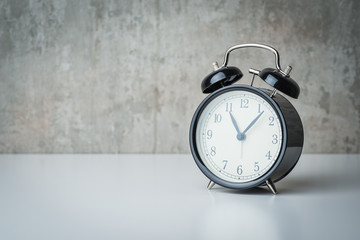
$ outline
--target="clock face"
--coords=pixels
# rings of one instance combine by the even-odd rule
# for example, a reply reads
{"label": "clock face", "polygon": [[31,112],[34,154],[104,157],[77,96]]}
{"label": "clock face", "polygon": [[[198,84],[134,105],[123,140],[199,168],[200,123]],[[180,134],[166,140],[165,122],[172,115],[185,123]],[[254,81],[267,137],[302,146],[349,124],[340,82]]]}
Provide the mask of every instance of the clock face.
{"label": "clock face", "polygon": [[195,141],[197,150],[200,158],[204,164],[214,175],[223,180],[238,183],[244,183],[256,180],[269,171],[276,162],[281,151],[283,140],[283,134],[281,122],[275,108],[261,94],[243,89],[235,88],[221,94],[204,104],[197,123]]}

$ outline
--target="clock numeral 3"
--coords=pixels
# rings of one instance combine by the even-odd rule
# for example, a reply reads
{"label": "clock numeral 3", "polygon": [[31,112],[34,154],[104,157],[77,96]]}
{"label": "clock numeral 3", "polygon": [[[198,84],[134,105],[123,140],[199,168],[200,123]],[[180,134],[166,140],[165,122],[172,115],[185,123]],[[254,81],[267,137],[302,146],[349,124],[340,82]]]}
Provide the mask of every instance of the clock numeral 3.
{"label": "clock numeral 3", "polygon": [[274,134],[273,134],[272,138],[273,137],[272,143],[274,144],[277,144],[278,142],[278,135]]}

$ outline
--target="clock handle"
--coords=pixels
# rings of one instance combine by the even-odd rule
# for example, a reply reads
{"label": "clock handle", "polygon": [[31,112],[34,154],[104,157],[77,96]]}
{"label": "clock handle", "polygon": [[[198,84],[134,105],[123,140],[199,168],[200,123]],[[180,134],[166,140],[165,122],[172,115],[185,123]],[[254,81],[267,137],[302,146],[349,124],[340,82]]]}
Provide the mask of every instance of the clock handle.
{"label": "clock handle", "polygon": [[275,64],[276,68],[279,72],[285,76],[288,76],[291,69],[291,68],[289,65],[285,71],[282,70],[280,64],[280,56],[277,50],[270,46],[262,44],[252,43],[248,43],[250,44],[244,44],[236,45],[228,49],[225,54],[224,59],[223,65],[219,68],[225,67],[227,66],[230,52],[237,49],[251,47],[260,48],[268,50],[274,53],[275,57]]}

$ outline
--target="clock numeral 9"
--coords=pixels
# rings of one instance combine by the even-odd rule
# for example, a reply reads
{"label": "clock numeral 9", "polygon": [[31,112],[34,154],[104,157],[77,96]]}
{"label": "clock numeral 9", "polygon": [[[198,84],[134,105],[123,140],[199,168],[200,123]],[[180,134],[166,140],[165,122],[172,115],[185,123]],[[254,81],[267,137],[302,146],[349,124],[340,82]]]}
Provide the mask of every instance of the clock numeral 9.
{"label": "clock numeral 9", "polygon": [[249,100],[247,99],[241,99],[240,106],[240,108],[248,108],[248,106]]}
{"label": "clock numeral 9", "polygon": [[213,130],[208,130],[207,133],[207,139],[211,139],[213,134],[212,131]]}
{"label": "clock numeral 9", "polygon": [[273,137],[272,143],[274,144],[277,144],[278,142],[278,135],[274,134],[273,134],[272,138]]}
{"label": "clock numeral 9", "polygon": [[217,147],[213,146],[212,145],[210,155],[213,156],[217,155],[216,154],[216,148]]}
{"label": "clock numeral 9", "polygon": [[214,122],[216,123],[220,123],[222,121],[222,117],[221,114],[215,114],[214,117]]}
{"label": "clock numeral 9", "polygon": [[243,165],[239,165],[237,168],[237,174],[240,175],[243,173],[242,166]]}

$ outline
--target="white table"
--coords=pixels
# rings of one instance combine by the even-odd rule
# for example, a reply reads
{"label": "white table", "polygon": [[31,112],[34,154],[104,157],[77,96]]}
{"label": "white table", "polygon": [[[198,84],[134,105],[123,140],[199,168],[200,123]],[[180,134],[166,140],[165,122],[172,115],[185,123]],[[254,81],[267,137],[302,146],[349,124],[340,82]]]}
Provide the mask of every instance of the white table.
{"label": "white table", "polygon": [[303,155],[292,173],[276,185],[279,195],[273,195],[266,187],[243,191],[225,189],[216,185],[211,191],[206,188],[208,181],[199,170],[190,155],[0,155],[0,239],[8,240],[15,239],[158,239],[359,239],[360,233],[360,155]]}

